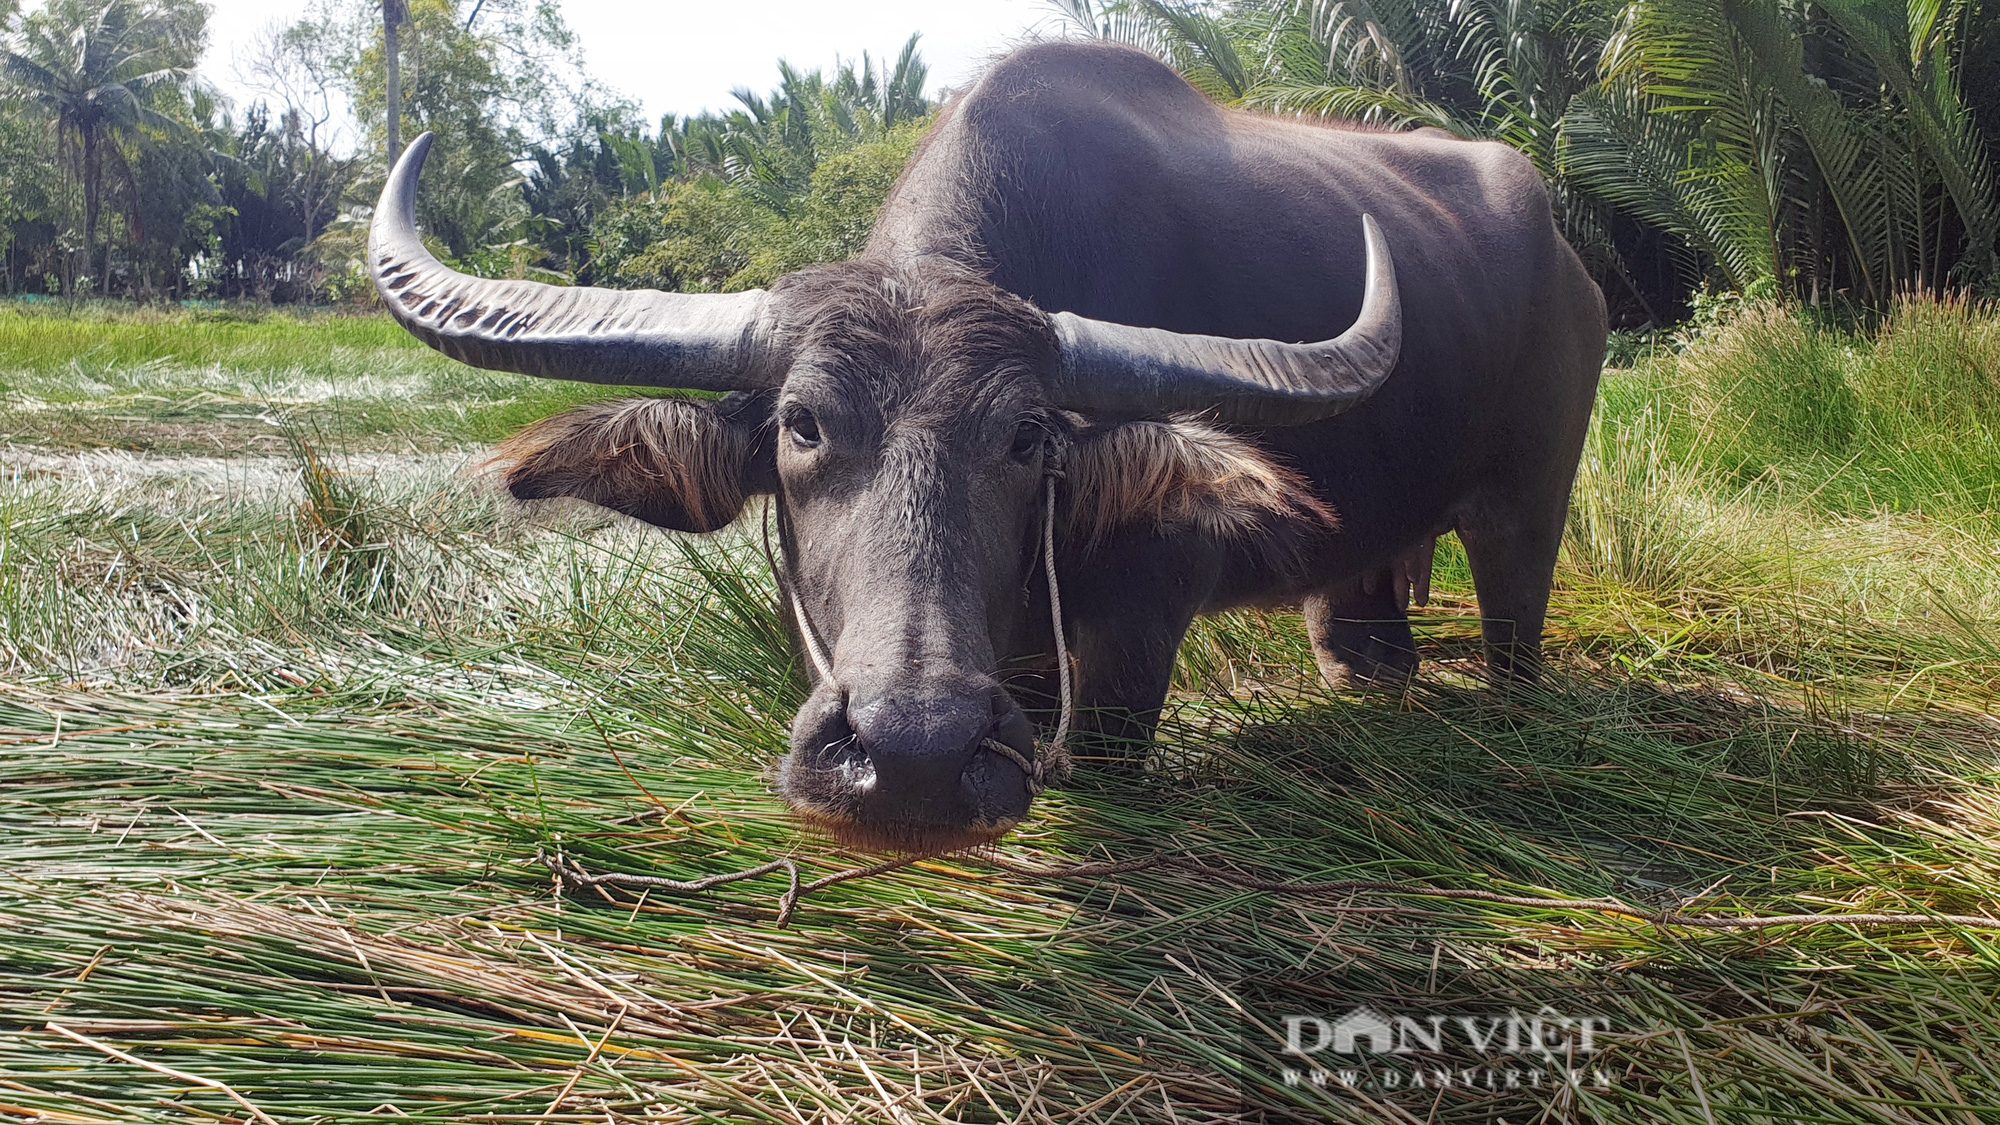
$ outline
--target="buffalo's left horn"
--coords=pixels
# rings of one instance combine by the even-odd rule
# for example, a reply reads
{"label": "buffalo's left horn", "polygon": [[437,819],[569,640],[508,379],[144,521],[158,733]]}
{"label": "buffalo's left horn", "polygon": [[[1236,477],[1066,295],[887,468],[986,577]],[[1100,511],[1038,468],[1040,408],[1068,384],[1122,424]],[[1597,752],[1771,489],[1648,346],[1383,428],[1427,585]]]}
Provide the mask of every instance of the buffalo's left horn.
{"label": "buffalo's left horn", "polygon": [[1052,317],[1060,348],[1060,370],[1050,395],[1058,404],[1085,414],[1152,416],[1199,410],[1226,422],[1259,425],[1299,425],[1331,417],[1362,403],[1390,375],[1399,357],[1402,333],[1400,302],[1388,245],[1372,216],[1362,216],[1367,255],[1365,293],[1358,320],[1339,337],[1324,342],[1296,344],[1267,339],[1235,339],[1116,324],[1059,312]]}
{"label": "buffalo's left horn", "polygon": [[472,277],[450,270],[423,248],[415,226],[415,199],[418,177],[434,137],[428,132],[410,144],[389,177],[374,214],[369,241],[369,262],[379,294],[393,317],[419,339],[456,360],[479,367],[568,380],[702,390],[738,390],[777,385],[785,364],[772,348],[763,290],[724,295],[673,294],[650,290],[621,291]]}

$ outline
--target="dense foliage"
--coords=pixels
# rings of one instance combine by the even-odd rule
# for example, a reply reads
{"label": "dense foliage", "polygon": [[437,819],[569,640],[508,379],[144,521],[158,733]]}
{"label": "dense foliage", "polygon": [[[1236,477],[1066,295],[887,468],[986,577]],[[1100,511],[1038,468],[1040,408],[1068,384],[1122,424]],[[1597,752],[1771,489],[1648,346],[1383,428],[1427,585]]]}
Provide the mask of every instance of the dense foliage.
{"label": "dense foliage", "polygon": [[52,0],[11,26],[0,61],[13,114],[26,110],[41,118],[43,135],[37,138],[25,120],[8,125],[10,155],[55,168],[55,177],[24,169],[10,177],[19,194],[9,202],[10,244],[24,234],[41,235],[42,270],[65,295],[93,285],[108,294],[122,243],[127,284],[147,289],[157,249],[203,236],[203,209],[220,201],[202,173],[210,155],[196,125],[206,108],[198,95],[188,96],[191,71],[201,51],[207,10],[187,0]]}
{"label": "dense foliage", "polygon": [[[1702,293],[1746,292],[1875,316],[1911,289],[2000,291],[2000,6],[1989,0],[1053,0],[1074,27],[1156,53],[1218,100],[1269,112],[1499,140],[1529,154],[1549,182],[1558,219],[1627,327],[1678,322]],[[574,42],[553,0],[419,0],[398,6],[402,136],[439,135],[420,199],[420,221],[440,253],[471,272],[573,283],[717,290],[763,284],[789,269],[854,254],[932,110],[914,35],[894,58],[863,57],[826,73],[779,64],[779,84],[766,94],[736,90],[737,109],[649,121],[576,68]],[[192,0],[47,0],[4,19],[0,171],[0,237],[7,290],[159,296],[223,295],[285,301],[368,295],[355,271],[371,202],[386,170],[386,60],[380,4],[326,0],[236,62],[268,96],[250,107],[224,108],[194,80],[206,11]]]}
{"label": "dense foliage", "polygon": [[781,84],[766,97],[738,88],[738,109],[661,122],[658,132],[601,133],[592,143],[575,144],[562,159],[538,149],[528,188],[530,200],[565,240],[561,261],[581,282],[714,292],[762,285],[799,266],[848,258],[861,249],[884,198],[909,155],[933,107],[923,92],[927,73],[912,35],[893,64],[878,66],[871,56],[840,66],[832,77],[779,64]]}
{"label": "dense foliage", "polygon": [[[214,296],[309,302],[368,292],[355,274],[372,199],[387,171],[385,57],[379,6],[362,0],[322,0],[299,22],[270,34],[234,61],[266,97],[245,107],[224,107],[194,76],[205,38],[206,9],[190,0],[49,0],[25,13],[0,6],[0,284],[9,292],[167,297]],[[430,131],[438,136],[419,199],[420,221],[442,255],[474,273],[568,282],[706,287],[761,283],[791,268],[855,253],[932,107],[914,35],[895,58],[844,64],[832,76],[779,64],[781,84],[766,96],[738,89],[738,110],[646,122],[574,67],[575,44],[554,3],[526,0],[417,0],[400,8],[401,135]]]}
{"label": "dense foliage", "polygon": [[1842,303],[1876,312],[1911,287],[1995,286],[2000,218],[1993,169],[2000,156],[2000,8],[1975,0],[1262,0],[1175,4],[1157,0],[1058,0],[1073,21],[1095,34],[1150,49],[1220,100],[1281,113],[1360,120],[1390,127],[1434,126],[1464,137],[1499,139],[1531,156],[1551,186],[1560,221],[1625,323],[1659,322],[1703,287]]}

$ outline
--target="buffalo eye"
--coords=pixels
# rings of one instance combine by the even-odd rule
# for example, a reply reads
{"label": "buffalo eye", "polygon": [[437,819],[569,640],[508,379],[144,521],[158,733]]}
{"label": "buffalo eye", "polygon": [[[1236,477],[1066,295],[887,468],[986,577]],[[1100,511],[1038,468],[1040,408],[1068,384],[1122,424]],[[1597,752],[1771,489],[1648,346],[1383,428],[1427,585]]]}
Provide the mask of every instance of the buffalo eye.
{"label": "buffalo eye", "polygon": [[1010,455],[1015,461],[1025,464],[1031,461],[1046,439],[1046,431],[1039,422],[1032,420],[1024,420],[1017,427],[1010,450]]}
{"label": "buffalo eye", "polygon": [[813,449],[821,444],[822,438],[817,421],[811,412],[799,407],[793,407],[785,412],[781,424],[799,449]]}

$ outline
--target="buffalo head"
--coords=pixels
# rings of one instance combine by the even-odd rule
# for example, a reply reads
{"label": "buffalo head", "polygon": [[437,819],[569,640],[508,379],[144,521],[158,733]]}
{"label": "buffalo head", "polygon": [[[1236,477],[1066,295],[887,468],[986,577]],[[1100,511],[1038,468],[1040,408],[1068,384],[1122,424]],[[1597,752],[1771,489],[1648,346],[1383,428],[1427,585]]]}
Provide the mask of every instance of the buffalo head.
{"label": "buffalo head", "polygon": [[1368,289],[1359,321],[1336,340],[1302,344],[1189,335],[1044,312],[954,262],[861,260],[791,274],[769,290],[717,296],[575,288],[473,278],[452,272],[423,250],[414,227],[414,194],[430,137],[412,143],[385,186],[370,238],[370,264],[388,311],[416,337],[473,366],[559,378],[732,393],[717,400],[645,399],[582,408],[527,428],[499,451],[509,487],[518,498],[577,497],[673,530],[710,532],[733,522],[753,495],[775,496],[784,586],[802,643],[814,654],[815,690],[796,718],[778,787],[795,810],[852,843],[932,851],[996,837],[1027,813],[1038,750],[1032,724],[997,677],[1006,657],[1051,650],[1049,618],[1030,611],[1028,594],[1040,569],[1048,477],[1061,473],[1060,538],[1085,543],[1130,520],[1183,521],[1227,535],[1231,523],[1265,511],[1307,521],[1331,519],[1303,487],[1226,430],[1179,419],[1194,412],[1226,425],[1281,426],[1328,418],[1364,400],[1395,366],[1402,326],[1391,264],[1379,231],[1367,220]]}

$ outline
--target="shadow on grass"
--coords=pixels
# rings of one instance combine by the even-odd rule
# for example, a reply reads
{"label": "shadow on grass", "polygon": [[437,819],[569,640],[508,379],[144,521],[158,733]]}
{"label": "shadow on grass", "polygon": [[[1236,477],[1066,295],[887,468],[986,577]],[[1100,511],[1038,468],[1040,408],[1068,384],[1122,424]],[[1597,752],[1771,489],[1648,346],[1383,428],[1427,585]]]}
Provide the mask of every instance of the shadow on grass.
{"label": "shadow on grass", "polygon": [[[1215,1006],[1196,1016],[1185,995],[1109,1013],[1086,1034],[1202,1048],[1178,1061],[1234,1075],[1247,1106],[1288,1116],[1376,1119],[1393,1103],[1425,1120],[1482,1120],[1554,1112],[1557,1119],[1624,1119],[1634,1111],[1699,1120],[1728,1100],[1733,1121],[1799,1112],[1835,1096],[1965,1106],[1981,1102],[1950,1087],[1984,1071],[1992,1047],[1988,958],[1938,956],[1954,938],[1830,929],[1743,934],[1665,930],[1625,918],[1408,898],[1326,899],[1239,891],[1181,872],[1118,880],[1078,895],[1078,924],[1122,935],[1063,967],[1075,978],[1118,979],[1141,957]],[[1301,882],[1374,879],[1722,913],[1991,909],[1990,900],[1923,862],[1955,859],[1910,824],[1912,812],[1960,787],[1924,769],[1965,749],[1946,735],[1979,736],[1968,726],[1818,716],[1772,703],[1643,683],[1552,675],[1538,688],[1499,693],[1422,682],[1400,698],[1188,706],[1163,734],[1157,769],[1143,778],[1089,778],[1070,795],[1079,843],[1113,863],[1172,849],[1257,879]],[[1339,1019],[1365,1007],[1392,1025],[1391,1054],[1287,1053],[1287,1016]],[[1476,1048],[1515,1016],[1541,1023],[1496,1033],[1519,1050]],[[1928,1076],[1906,1064],[1923,1055],[1957,1060]],[[1331,1089],[1311,1085],[1316,1063],[1335,1076]],[[1957,934],[1961,955],[1986,948],[1973,935]],[[1804,1065],[1834,1067],[1823,1080],[1799,1078]],[[1396,903],[1403,914],[1348,913]],[[1829,1054],[1827,1042],[1868,1044]]]}
{"label": "shadow on grass", "polygon": [[[1881,1104],[1965,1114],[2000,1097],[1992,956],[1977,934],[1832,928],[1748,934],[1661,929],[1626,917],[1418,898],[1331,900],[1247,891],[1183,870],[1156,869],[1091,880],[1047,880],[1001,873],[972,856],[945,859],[820,891],[801,906],[790,940],[864,969],[877,994],[908,998],[941,1028],[1001,1037],[1019,1057],[1050,1060],[1060,1073],[1100,1075],[1090,1101],[1130,1079],[1156,1088],[1157,1115],[1248,1112],[1280,1119],[1381,1119],[1397,1105],[1420,1120],[1869,1120]],[[1293,690],[1179,700],[1144,771],[1088,764],[999,850],[1029,864],[1136,861],[1164,850],[1264,881],[1383,880],[1716,913],[1990,912],[1991,843],[1924,819],[1983,783],[1972,762],[1990,738],[1949,714],[1842,715],[1755,697],[1732,685],[1673,688],[1630,676],[1554,670],[1541,686],[1500,694],[1427,677],[1403,696],[1343,698]],[[1387,1059],[1473,1073],[1468,1085],[1330,1092],[1285,1084],[1284,1013],[1337,1017],[1360,1005],[1397,1019],[1494,1021],[1514,1013],[1599,1021],[1583,1084],[1549,1086],[1545,1053],[1420,1051]],[[773,753],[793,701],[791,655],[755,579],[697,566],[711,593],[699,659],[749,695],[725,708],[623,683],[615,695],[672,741],[687,740],[687,714],[704,713]],[[672,904],[611,892],[592,911],[608,934],[670,909],[674,931],[719,924],[764,933],[781,881]],[[643,850],[660,841],[613,829],[587,845],[595,869],[652,870],[682,878],[753,866],[781,853],[765,848]],[[741,805],[777,811],[750,758],[728,757],[742,773]],[[833,856],[817,862],[807,876],[870,862]],[[825,851],[811,839],[784,849],[802,857]]]}
{"label": "shadow on grass", "polygon": [[[1485,1121],[1549,1114],[1556,1120],[1819,1120],[1828,1099],[1853,1099],[1858,1121],[1879,1101],[1974,1110],[1993,1086],[1985,1068],[2000,1047],[1990,997],[1999,978],[1980,938],[1959,932],[1866,932],[1846,927],[1750,934],[1667,930],[1619,916],[1419,898],[1323,898],[1249,891],[1185,870],[1155,869],[1081,881],[1000,874],[970,855],[824,890],[800,907],[798,940],[864,963],[876,988],[915,997],[947,1023],[1007,1019],[1014,1049],[1060,1059],[1063,1035],[1088,1065],[1154,1074],[1178,1112],[1269,1114],[1277,1119],[1379,1119],[1397,1105],[1420,1120]],[[1149,770],[1080,768],[1076,780],[998,853],[1020,862],[1133,861],[1169,851],[1254,879],[1302,882],[1365,879],[1720,913],[1981,911],[1988,904],[1949,868],[1963,844],[1928,834],[1915,813],[1971,784],[1937,775],[1936,764],[1963,750],[1948,722],[1829,717],[1724,693],[1555,674],[1540,687],[1500,693],[1425,682],[1398,698],[1187,702],[1165,729]],[[1346,1069],[1357,1090],[1286,1084],[1285,1070],[1313,1071],[1286,1050],[1286,1015],[1337,1019],[1363,1006],[1388,1018],[1399,1049]],[[599,863],[627,868],[644,835],[609,831],[591,844]],[[754,927],[757,896],[730,894],[692,911]],[[643,896],[590,891],[608,928],[643,914]]]}

